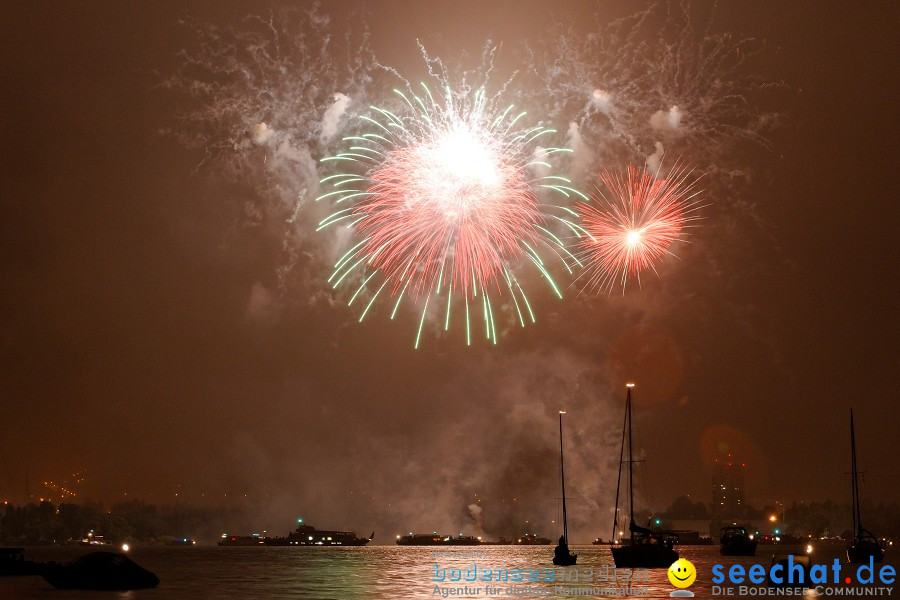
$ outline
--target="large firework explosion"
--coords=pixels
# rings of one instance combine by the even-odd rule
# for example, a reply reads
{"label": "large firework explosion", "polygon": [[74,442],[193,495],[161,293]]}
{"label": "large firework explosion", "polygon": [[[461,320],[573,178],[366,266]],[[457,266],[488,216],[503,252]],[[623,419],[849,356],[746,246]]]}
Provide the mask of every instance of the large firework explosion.
{"label": "large firework explosion", "polygon": [[677,164],[665,177],[629,165],[625,174],[606,170],[599,175],[600,182],[607,189],[607,195],[598,187],[598,197],[592,202],[578,202],[575,208],[580,213],[583,227],[588,235],[579,238],[578,255],[585,268],[579,275],[585,282],[587,288],[611,290],[618,283],[624,289],[629,277],[635,277],[640,283],[640,273],[647,269],[656,270],[655,263],[665,255],[674,255],[670,249],[674,242],[684,237],[686,228],[697,218],[696,212],[699,207],[698,190],[687,169]]}
{"label": "large firework explosion", "polygon": [[336,210],[320,222],[319,229],[342,223],[352,228],[357,242],[337,262],[330,281],[335,289],[357,270],[362,281],[348,301],[352,305],[367,288],[372,290],[360,314],[361,322],[384,291],[393,299],[392,319],[405,296],[421,309],[415,344],[418,348],[429,304],[440,304],[444,330],[449,329],[454,303],[463,308],[467,342],[472,343],[472,311],[483,315],[485,337],[496,343],[495,306],[500,296],[512,301],[521,326],[536,316],[515,271],[525,261],[532,263],[560,298],[561,291],[546,266],[542,255],[555,254],[569,271],[579,263],[552,229],[558,223],[580,236],[580,228],[570,219],[575,214],[562,204],[543,201],[544,196],[560,200],[585,195],[571,187],[569,179],[551,173],[550,156],[572,150],[538,145],[557,131],[523,124],[526,114],[510,106],[500,110],[497,97],[488,97],[483,88],[445,86],[438,98],[422,83],[423,96],[394,89],[405,105],[401,114],[377,107],[361,118],[367,127],[358,135],[345,137],[346,150],[321,162],[349,163],[353,168],[321,179],[333,188],[317,199],[333,201]]}

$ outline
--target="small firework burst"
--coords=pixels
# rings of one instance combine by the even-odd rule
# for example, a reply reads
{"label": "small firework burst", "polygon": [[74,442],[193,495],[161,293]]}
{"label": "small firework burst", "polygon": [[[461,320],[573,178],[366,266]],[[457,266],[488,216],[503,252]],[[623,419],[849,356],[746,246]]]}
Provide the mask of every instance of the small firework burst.
{"label": "small firework burst", "polygon": [[579,238],[577,255],[585,267],[579,278],[584,280],[586,289],[611,291],[618,284],[624,289],[629,277],[636,277],[640,283],[640,273],[648,268],[656,271],[655,265],[665,255],[675,256],[670,249],[674,242],[684,237],[691,222],[699,218],[695,213],[700,208],[699,191],[689,169],[677,163],[665,177],[629,165],[625,173],[605,170],[598,176],[608,195],[598,188],[598,196],[591,202],[578,202],[574,208],[581,216],[581,225],[588,235]]}

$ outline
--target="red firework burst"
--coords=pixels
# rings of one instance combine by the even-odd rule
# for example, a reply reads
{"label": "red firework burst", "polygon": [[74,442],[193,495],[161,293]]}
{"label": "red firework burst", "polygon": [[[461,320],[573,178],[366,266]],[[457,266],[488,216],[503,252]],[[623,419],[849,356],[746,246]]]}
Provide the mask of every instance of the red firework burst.
{"label": "red firework burst", "polygon": [[524,170],[522,156],[512,153],[486,134],[461,124],[414,144],[392,148],[383,162],[368,174],[367,196],[355,206],[355,213],[362,216],[356,228],[367,239],[363,252],[370,257],[370,265],[392,281],[395,291],[408,282],[415,295],[431,293],[441,279],[466,294],[477,293],[498,282],[506,263],[522,259],[523,245],[535,239],[535,225],[544,221]]}
{"label": "red firework burst", "polygon": [[655,270],[655,263],[666,254],[673,255],[670,249],[672,243],[683,237],[690,222],[698,218],[694,213],[699,207],[698,193],[695,181],[689,181],[690,172],[677,163],[666,178],[629,165],[625,175],[607,170],[599,174],[600,181],[610,194],[609,198],[599,190],[599,198],[594,197],[595,203],[579,202],[575,208],[580,213],[582,226],[589,235],[582,237],[579,243],[580,257],[585,267],[586,287],[591,289],[612,288],[618,282],[624,288],[629,276],[640,278],[640,272],[648,268]]}

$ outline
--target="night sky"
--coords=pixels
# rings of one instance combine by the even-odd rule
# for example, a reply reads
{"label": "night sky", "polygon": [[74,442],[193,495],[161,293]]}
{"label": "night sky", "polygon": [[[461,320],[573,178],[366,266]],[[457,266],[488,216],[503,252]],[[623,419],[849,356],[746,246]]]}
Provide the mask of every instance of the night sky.
{"label": "night sky", "polygon": [[[311,233],[316,207],[284,205],[304,173],[221,132],[232,113],[207,106],[181,84],[210,74],[185,64],[204,53],[202,31],[251,30],[247,14],[285,24],[303,22],[283,4],[216,3],[2,3],[0,217],[0,500],[50,494],[40,483],[88,472],[79,496],[112,501],[134,496],[151,502],[242,503],[270,530],[285,529],[298,515],[324,527],[400,532],[473,529],[477,502],[485,533],[495,536],[516,532],[527,519],[548,536],[557,507],[557,410],[567,409],[567,488],[576,541],[608,534],[626,380],[636,380],[636,439],[647,460],[640,489],[643,501],[659,511],[681,494],[709,503],[712,461],[730,451],[747,464],[747,496],[754,505],[797,500],[849,500],[848,412],[854,407],[864,498],[900,502],[897,391],[900,386],[896,166],[900,10],[894,2],[728,3],[711,16],[712,30],[758,39],[761,52],[741,69],[746,81],[767,83],[747,96],[752,111],[774,115],[764,144],[739,140],[681,150],[709,175],[702,220],[673,258],[623,293],[592,295],[569,287],[562,302],[538,287],[535,326],[502,328],[497,347],[428,328],[419,351],[412,348],[417,315],[410,311],[391,323],[384,308],[363,323],[326,284],[335,238]],[[368,53],[412,78],[424,67],[416,39],[434,56],[475,67],[486,39],[502,45],[496,70],[535,97],[543,92],[537,72],[528,70],[525,46],[546,57],[554,19],[582,36],[637,9],[632,2],[324,2],[318,13],[332,16],[336,53],[357,51],[340,32],[368,25]],[[318,81],[320,95],[348,94],[354,115],[380,99],[341,76]],[[313,133],[304,147],[314,161],[334,150]],[[570,118],[560,110],[556,127],[565,133]],[[313,105],[311,114],[320,120],[329,105]],[[648,117],[666,105],[646,107]]]}

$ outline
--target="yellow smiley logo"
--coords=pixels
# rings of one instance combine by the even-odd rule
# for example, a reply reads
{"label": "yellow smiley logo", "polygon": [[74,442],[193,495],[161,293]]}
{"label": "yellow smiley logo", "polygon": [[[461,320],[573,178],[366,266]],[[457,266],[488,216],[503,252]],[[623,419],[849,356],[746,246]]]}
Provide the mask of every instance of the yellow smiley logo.
{"label": "yellow smiley logo", "polygon": [[674,562],[668,569],[668,578],[672,585],[678,588],[686,588],[693,584],[696,578],[696,570],[693,564],[688,560],[681,558]]}

